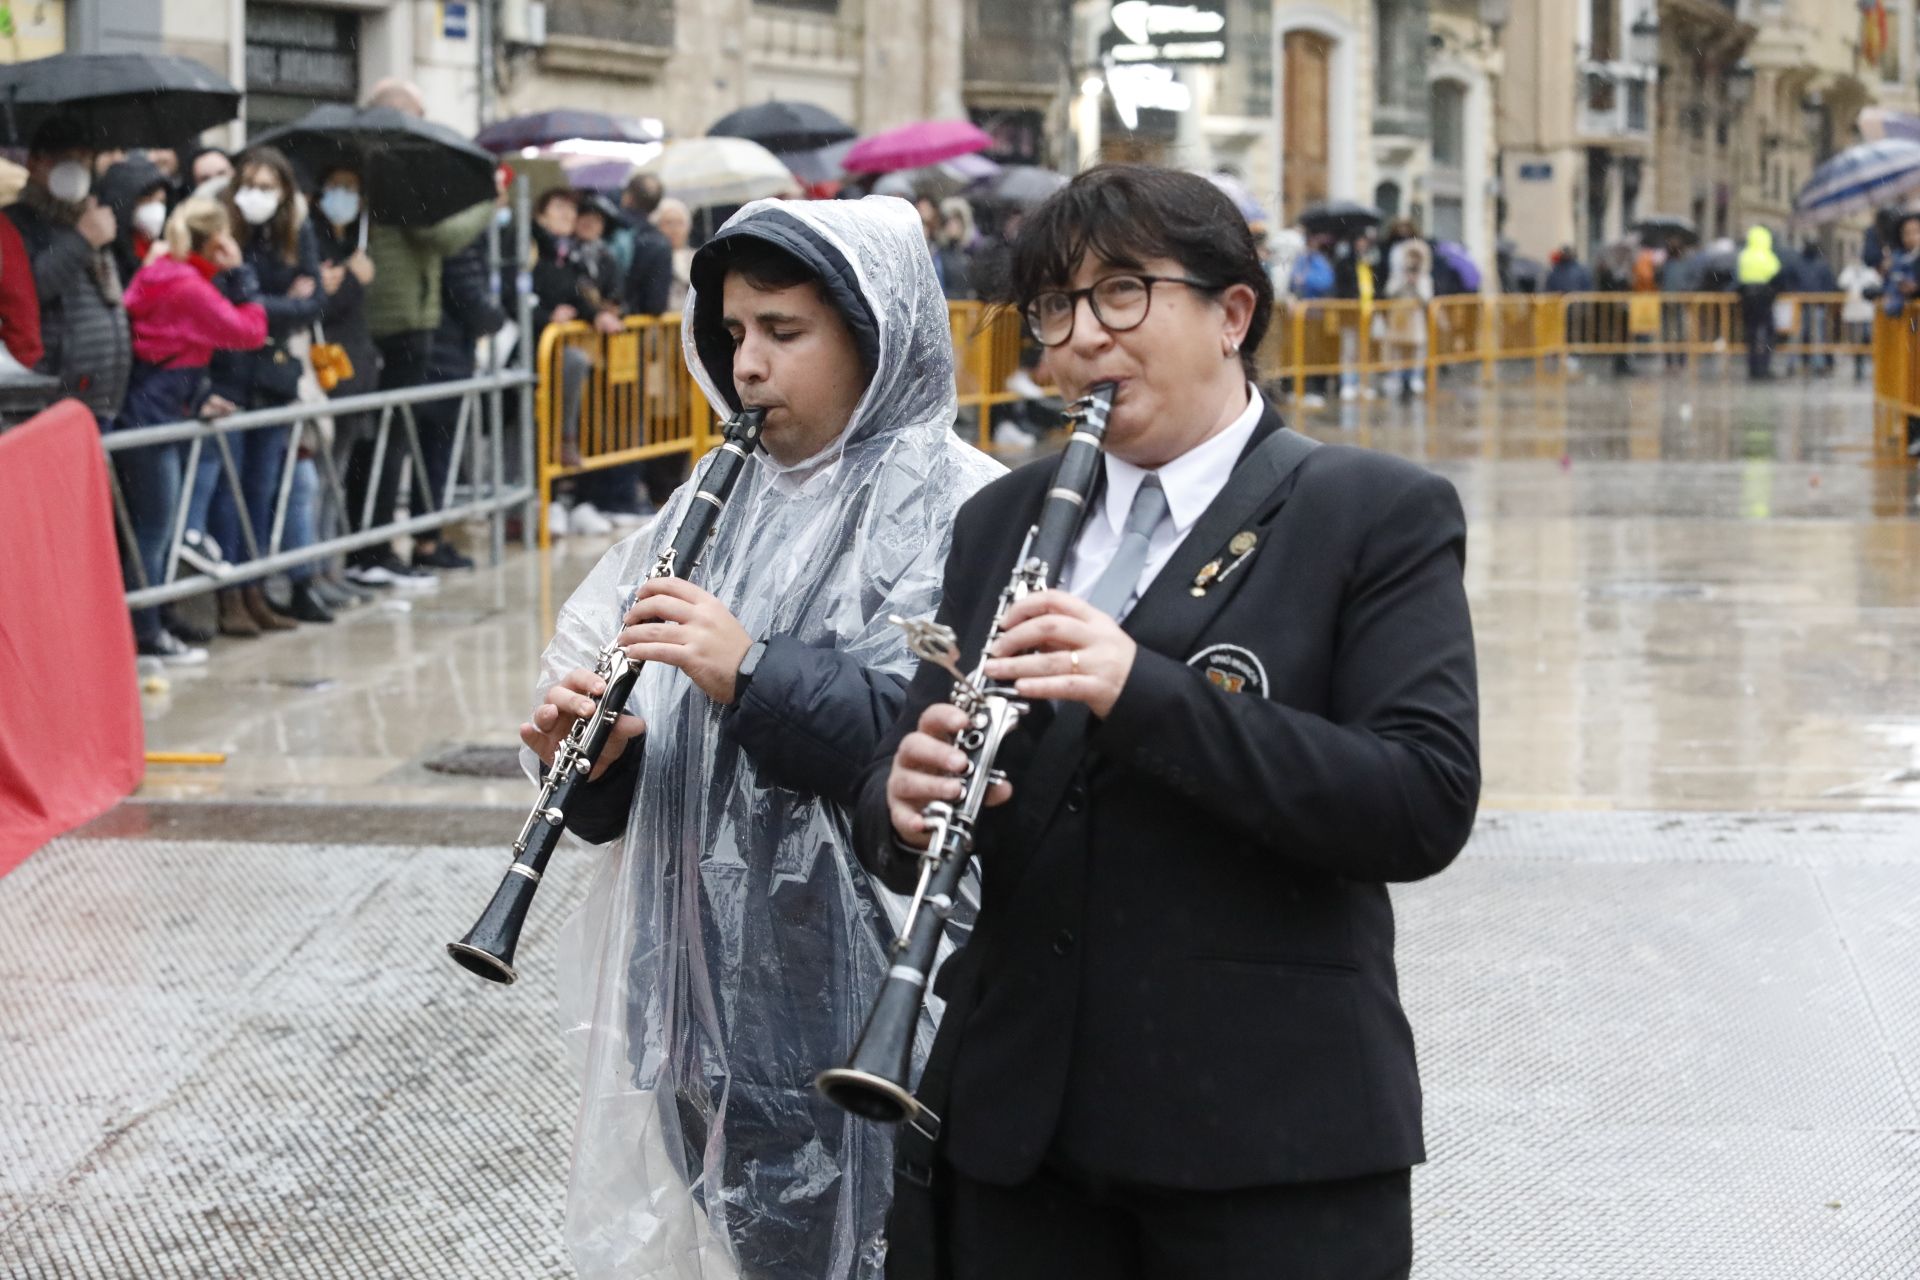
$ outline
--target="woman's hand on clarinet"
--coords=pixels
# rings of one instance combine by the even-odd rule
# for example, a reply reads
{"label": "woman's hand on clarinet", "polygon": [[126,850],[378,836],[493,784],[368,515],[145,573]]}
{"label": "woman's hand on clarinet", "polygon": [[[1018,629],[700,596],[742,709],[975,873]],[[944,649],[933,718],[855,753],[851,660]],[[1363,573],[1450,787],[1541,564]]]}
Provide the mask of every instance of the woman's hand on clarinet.
{"label": "woman's hand on clarinet", "polygon": [[1020,697],[1085,703],[1097,718],[1109,715],[1127,681],[1137,652],[1136,642],[1108,615],[1065,591],[1054,589],[1025,596],[1009,610],[1003,622],[1003,633],[984,673],[990,680],[1013,680]]}
{"label": "woman's hand on clarinet", "polygon": [[[529,722],[520,726],[520,736],[523,743],[537,754],[544,764],[551,766],[558,749],[578,721],[591,716],[597,699],[605,692],[605,681],[592,670],[577,667],[549,689],[545,698],[534,710]],[[621,757],[630,742],[645,733],[647,727],[640,717],[623,713],[616,717],[607,742],[589,775],[590,780],[598,778]]]}
{"label": "woman's hand on clarinet", "polygon": [[717,597],[683,579],[667,577],[647,580],[642,586],[635,604],[629,611],[618,642],[632,661],[663,663],[681,669],[715,703],[732,704],[738,670],[752,644],[751,637]]}
{"label": "woman's hand on clarinet", "polygon": [[[954,745],[954,740],[967,723],[966,714],[947,702],[929,705],[920,716],[917,730],[904,738],[897,749],[887,786],[889,813],[896,835],[903,844],[923,848],[929,839],[929,827],[921,811],[933,801],[957,802],[964,793],[963,772],[968,758]],[[1011,797],[1012,787],[1002,781],[988,788],[986,807],[1002,805]]]}

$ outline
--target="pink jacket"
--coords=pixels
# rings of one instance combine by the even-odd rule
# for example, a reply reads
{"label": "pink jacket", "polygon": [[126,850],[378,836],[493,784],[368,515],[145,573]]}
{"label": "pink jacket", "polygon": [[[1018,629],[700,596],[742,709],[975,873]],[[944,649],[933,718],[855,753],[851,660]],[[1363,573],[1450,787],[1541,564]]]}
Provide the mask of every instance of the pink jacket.
{"label": "pink jacket", "polygon": [[125,291],[124,304],[131,323],[133,354],[144,363],[176,368],[207,366],[214,350],[250,350],[264,345],[268,331],[266,312],[259,303],[233,304],[210,282],[203,267],[194,261],[182,262],[163,256],[139,268]]}

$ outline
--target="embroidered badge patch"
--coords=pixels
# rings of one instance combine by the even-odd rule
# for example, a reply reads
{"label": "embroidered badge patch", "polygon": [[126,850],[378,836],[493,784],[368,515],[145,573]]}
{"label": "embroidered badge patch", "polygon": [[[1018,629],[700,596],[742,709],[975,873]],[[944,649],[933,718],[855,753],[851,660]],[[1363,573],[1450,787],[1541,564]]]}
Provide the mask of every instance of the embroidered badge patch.
{"label": "embroidered badge patch", "polygon": [[1216,644],[1203,649],[1188,660],[1188,665],[1200,668],[1211,683],[1229,693],[1251,692],[1265,698],[1270,694],[1267,674],[1258,657],[1246,648],[1229,644]]}

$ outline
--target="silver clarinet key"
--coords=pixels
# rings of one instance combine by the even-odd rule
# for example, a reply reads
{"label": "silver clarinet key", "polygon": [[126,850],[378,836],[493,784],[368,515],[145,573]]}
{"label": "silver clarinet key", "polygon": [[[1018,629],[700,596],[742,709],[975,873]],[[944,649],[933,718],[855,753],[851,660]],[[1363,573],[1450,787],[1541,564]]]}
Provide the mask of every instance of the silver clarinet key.
{"label": "silver clarinet key", "polygon": [[922,660],[933,663],[953,675],[957,682],[965,683],[967,678],[958,665],[959,652],[956,633],[951,628],[928,619],[908,619],[898,615],[889,615],[889,622],[903,629],[909,650]]}

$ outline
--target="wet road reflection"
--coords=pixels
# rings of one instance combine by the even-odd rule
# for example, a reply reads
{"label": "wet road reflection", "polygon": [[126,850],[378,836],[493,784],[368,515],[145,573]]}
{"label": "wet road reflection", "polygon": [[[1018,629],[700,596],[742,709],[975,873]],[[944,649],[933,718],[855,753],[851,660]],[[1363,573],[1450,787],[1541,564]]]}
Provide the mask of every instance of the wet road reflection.
{"label": "wet road reflection", "polygon": [[[1472,523],[1468,575],[1480,648],[1486,808],[1761,808],[1920,806],[1920,539],[1915,468],[1873,444],[1869,395],[1848,376],[1752,385],[1698,370],[1619,380],[1586,376],[1483,387],[1461,370],[1429,402],[1365,401],[1305,412],[1299,424],[1316,437],[1404,454],[1443,472],[1458,485]],[[437,595],[365,608],[335,623],[258,641],[219,641],[207,669],[170,673],[171,690],[148,700],[150,749],[229,751],[224,768],[151,768],[143,795],[521,806],[529,793],[520,781],[437,775],[422,762],[460,744],[514,744],[545,635],[541,562],[516,551],[501,568],[449,577]],[[554,552],[547,591],[560,600],[608,542],[573,539]]]}

